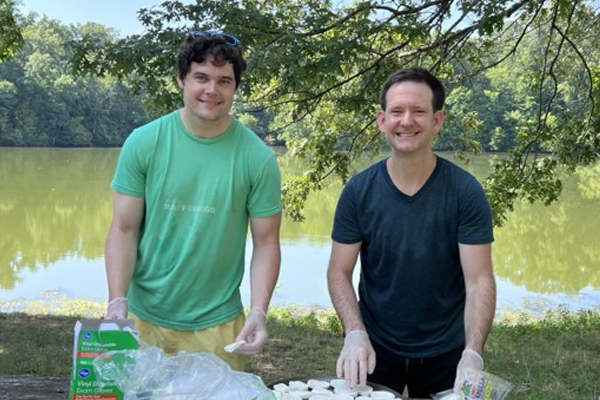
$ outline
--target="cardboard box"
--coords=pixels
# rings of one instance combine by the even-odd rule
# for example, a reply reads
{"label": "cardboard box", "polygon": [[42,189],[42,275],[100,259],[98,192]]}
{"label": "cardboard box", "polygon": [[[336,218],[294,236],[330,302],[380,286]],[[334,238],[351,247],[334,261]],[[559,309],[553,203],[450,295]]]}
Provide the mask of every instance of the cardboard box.
{"label": "cardboard box", "polygon": [[124,395],[116,386],[110,385],[99,386],[93,366],[93,360],[100,355],[109,351],[138,349],[139,345],[138,338],[138,332],[134,330],[134,320],[114,320],[94,319],[77,321],[74,328],[74,343],[70,395],[69,400],[124,400]]}

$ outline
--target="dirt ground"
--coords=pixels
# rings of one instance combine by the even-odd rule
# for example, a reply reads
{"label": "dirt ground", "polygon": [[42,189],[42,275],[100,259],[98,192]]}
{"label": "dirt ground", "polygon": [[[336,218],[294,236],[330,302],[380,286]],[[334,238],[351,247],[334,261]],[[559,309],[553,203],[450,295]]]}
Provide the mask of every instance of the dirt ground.
{"label": "dirt ground", "polygon": [[67,400],[69,395],[69,380],[65,378],[43,378],[31,376],[22,376],[0,375],[0,400]]}

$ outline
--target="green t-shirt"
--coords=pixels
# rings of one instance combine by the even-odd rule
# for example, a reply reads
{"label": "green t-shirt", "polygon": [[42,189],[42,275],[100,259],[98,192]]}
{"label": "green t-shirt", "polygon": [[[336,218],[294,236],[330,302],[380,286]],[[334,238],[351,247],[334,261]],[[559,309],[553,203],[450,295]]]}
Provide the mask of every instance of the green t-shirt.
{"label": "green t-shirt", "polygon": [[146,209],[141,229],[137,261],[129,290],[130,310],[141,318],[155,325],[178,330],[199,330],[220,325],[239,316],[243,310],[239,289],[244,273],[244,259],[249,217],[259,218],[272,216],[281,212],[281,176],[276,157],[269,147],[251,131],[236,119],[221,136],[211,139],[202,139],[187,133],[178,110],[133,131],[126,141],[121,152],[112,186],[119,193],[145,199]]}

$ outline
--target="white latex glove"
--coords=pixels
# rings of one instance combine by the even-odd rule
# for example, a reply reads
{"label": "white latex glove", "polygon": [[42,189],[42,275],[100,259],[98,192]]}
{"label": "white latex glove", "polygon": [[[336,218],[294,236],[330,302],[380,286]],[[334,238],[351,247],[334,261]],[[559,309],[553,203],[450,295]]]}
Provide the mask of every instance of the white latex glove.
{"label": "white latex glove", "polygon": [[116,319],[114,320],[122,319],[126,319],[128,315],[128,299],[125,297],[118,297],[111,300],[108,304],[107,311],[105,319]]}
{"label": "white latex glove", "polygon": [[454,392],[459,393],[464,380],[464,370],[481,371],[484,369],[484,361],[481,355],[476,351],[467,347],[462,353],[462,355],[457,367],[457,371],[454,386]]}
{"label": "white latex glove", "polygon": [[268,339],[267,320],[265,312],[259,307],[252,307],[248,315],[244,326],[241,332],[237,335],[236,341],[246,340],[246,344],[241,345],[235,352],[236,354],[248,356],[255,355],[261,352]]}
{"label": "white latex glove", "polygon": [[344,378],[353,389],[358,384],[363,385],[367,385],[367,374],[371,374],[374,371],[376,363],[376,355],[366,331],[360,330],[355,330],[346,334],[343,348],[338,359],[336,367],[336,373],[339,378]]}

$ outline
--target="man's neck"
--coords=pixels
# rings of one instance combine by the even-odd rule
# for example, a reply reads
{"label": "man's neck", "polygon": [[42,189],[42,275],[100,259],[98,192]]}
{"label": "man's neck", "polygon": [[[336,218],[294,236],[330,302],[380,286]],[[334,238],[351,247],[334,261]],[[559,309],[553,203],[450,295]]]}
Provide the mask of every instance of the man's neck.
{"label": "man's neck", "polygon": [[182,122],[187,130],[193,135],[200,138],[209,139],[216,138],[225,132],[229,128],[234,118],[230,115],[226,118],[222,118],[218,120],[214,121],[203,119],[201,119],[187,113],[185,109],[180,109],[180,115]]}
{"label": "man's neck", "polygon": [[405,194],[411,196],[415,194],[422,188],[433,172],[437,163],[437,157],[432,151],[423,155],[408,157],[393,155],[387,160],[386,165],[389,174],[396,187]]}

